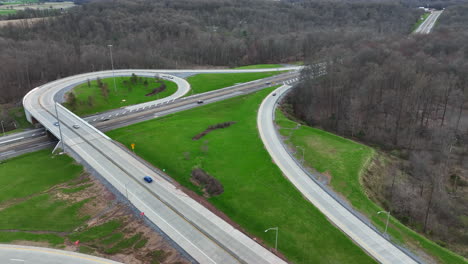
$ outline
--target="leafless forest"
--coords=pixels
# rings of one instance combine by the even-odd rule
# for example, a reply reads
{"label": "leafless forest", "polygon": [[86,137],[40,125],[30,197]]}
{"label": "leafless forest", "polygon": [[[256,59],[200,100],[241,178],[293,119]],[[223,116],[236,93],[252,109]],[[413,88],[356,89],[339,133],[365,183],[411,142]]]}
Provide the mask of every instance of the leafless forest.
{"label": "leafless forest", "polygon": [[374,182],[368,186],[380,202],[403,222],[432,237],[442,245],[449,243],[462,254],[467,255],[468,236],[466,226],[466,216],[468,212],[468,74],[468,36],[466,11],[468,6],[448,8],[439,22],[438,28],[433,34],[403,38],[388,36],[349,41],[337,45],[333,45],[310,57],[311,61],[326,57],[328,62],[327,75],[320,78],[313,78],[317,71],[314,66],[303,72],[304,81],[294,91],[289,100],[292,104],[296,115],[311,125],[376,146],[392,156],[392,162],[384,166],[386,173],[381,182]]}
{"label": "leafless forest", "polygon": [[343,32],[358,31],[378,34],[409,33],[411,26],[418,18],[420,12],[389,2],[348,4],[344,2],[323,2],[309,1],[295,4],[283,2],[239,0],[170,0],[161,1],[139,0],[97,0],[70,10],[66,14],[42,21],[29,26],[9,26],[0,28],[0,77],[1,103],[18,100],[29,90],[40,84],[62,77],[82,72],[96,71],[110,68],[108,44],[112,44],[116,68],[178,68],[198,65],[225,66],[257,63],[298,61],[304,57],[302,45],[306,42],[318,49],[327,45]]}

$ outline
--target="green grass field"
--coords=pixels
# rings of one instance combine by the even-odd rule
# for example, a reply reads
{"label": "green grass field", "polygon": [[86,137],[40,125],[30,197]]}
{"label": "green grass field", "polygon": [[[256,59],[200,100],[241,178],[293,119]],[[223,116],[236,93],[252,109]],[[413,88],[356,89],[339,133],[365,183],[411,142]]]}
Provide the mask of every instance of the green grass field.
{"label": "green grass field", "polygon": [[253,69],[270,68],[278,68],[283,67],[282,65],[278,64],[258,64],[254,65],[250,65],[233,68],[236,69]]}
{"label": "green grass field", "polygon": [[273,76],[284,72],[282,71],[274,71],[272,72],[234,73],[225,73],[203,74],[198,74],[190,77],[186,80],[190,83],[192,90],[193,91],[186,95],[202,93],[234,85],[238,83],[242,83]]}
{"label": "green grass field", "polygon": [[[368,163],[374,157],[375,152],[372,148],[318,129],[298,124],[286,118],[281,111],[277,110],[276,115],[276,121],[279,126],[285,129],[280,129],[280,134],[290,138],[286,142],[292,146],[299,146],[305,149],[304,159],[307,166],[315,169],[320,172],[330,175],[332,188],[345,197],[358,210],[368,216],[379,229],[383,230],[385,226],[386,215],[377,215],[377,212],[383,209],[370,200],[365,193],[363,188],[359,180],[361,173]],[[414,245],[418,245],[437,258],[444,263],[466,263],[461,257],[441,247],[403,225],[398,220],[391,218],[388,231],[397,243],[404,243]],[[299,148],[296,152],[296,156],[299,160],[302,159],[302,152]]]}
{"label": "green grass field", "polygon": [[40,1],[36,0],[18,0],[16,1],[9,2],[7,1],[0,1],[1,4],[6,5],[22,4],[33,3],[37,3]]}
{"label": "green grass field", "polygon": [[[83,223],[88,217],[79,215],[79,210],[86,201],[76,202],[67,202],[57,199],[49,192],[52,187],[76,179],[82,172],[82,167],[74,164],[72,159],[66,155],[54,156],[50,154],[51,150],[47,149],[13,158],[0,163],[0,218],[0,242],[10,242],[20,240],[45,241],[55,245],[63,243],[64,237],[51,232],[69,232]],[[42,234],[27,232],[32,231],[46,231]],[[16,230],[16,232],[7,232],[3,230]]]}
{"label": "green grass field", "polygon": [[8,9],[0,9],[0,15],[2,15],[15,14],[17,11],[18,10]]}
{"label": "green grass field", "polygon": [[[78,115],[88,115],[114,109],[125,106],[137,104],[160,99],[171,95],[177,91],[177,86],[175,83],[165,80],[166,90],[155,95],[145,96],[147,94],[153,91],[154,88],[158,88],[160,84],[155,82],[155,78],[143,77],[139,77],[137,83],[131,83],[130,77],[116,77],[116,91],[114,91],[114,84],[112,76],[111,78],[102,79],[102,82],[108,85],[109,93],[107,100],[103,95],[99,87],[98,87],[96,79],[90,82],[90,86],[86,83],[79,85],[72,90],[78,100],[75,109],[69,103],[63,104]],[[88,99],[91,95],[93,103],[91,105]],[[148,81],[148,85],[145,85],[144,81]]]}
{"label": "green grass field", "polygon": [[54,156],[50,155],[50,150],[44,150],[27,154],[7,160],[0,164],[0,197],[0,204],[12,199],[25,198],[35,194],[44,192],[52,186],[69,181],[77,177],[82,171],[82,167],[73,163],[72,159],[66,155]]}
{"label": "green grass field", "polygon": [[[82,213],[81,208],[88,203],[94,203],[92,197],[76,202],[70,200],[57,198],[63,194],[74,194],[91,186],[89,178],[79,178],[83,170],[81,166],[75,164],[71,158],[65,155],[55,156],[50,154],[51,150],[47,149],[13,158],[0,163],[0,243],[14,243],[21,241],[47,242],[54,247],[64,246],[65,241],[81,240],[80,252],[91,253],[96,251],[114,254],[137,247],[141,248],[147,243],[147,237],[143,238],[141,234],[134,234],[118,219],[114,219],[96,226],[88,227],[86,222],[91,216]],[[81,231],[73,231],[77,229]]]}
{"label": "green grass field", "polygon": [[[373,263],[374,261],[335,227],[313,206],[307,201],[302,196],[282,174],[280,170],[274,165],[259,136],[256,123],[256,114],[261,101],[274,88],[270,88],[250,95],[242,96],[164,117],[108,132],[110,136],[128,146],[132,143],[136,143],[136,153],[158,167],[166,169],[167,173],[183,185],[201,194],[201,190],[190,181],[190,172],[195,167],[200,167],[219,180],[224,187],[224,193],[219,196],[209,198],[210,202],[226,214],[253,236],[262,239],[270,246],[274,246],[275,235],[273,231],[265,234],[264,230],[270,227],[279,226],[279,249],[292,263]],[[198,141],[191,140],[193,136],[205,130],[208,126],[227,121],[237,121],[231,127],[213,131]]]}

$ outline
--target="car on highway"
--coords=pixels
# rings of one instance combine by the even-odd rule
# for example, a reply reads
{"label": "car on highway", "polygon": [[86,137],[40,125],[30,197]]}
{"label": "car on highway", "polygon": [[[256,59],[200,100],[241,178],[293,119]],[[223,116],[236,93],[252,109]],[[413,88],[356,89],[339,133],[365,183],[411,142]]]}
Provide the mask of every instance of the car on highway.
{"label": "car on highway", "polygon": [[54,126],[59,126],[59,122],[54,122]]}
{"label": "car on highway", "polygon": [[72,127],[76,129],[80,128],[81,127],[77,124],[74,124]]}
{"label": "car on highway", "polygon": [[271,82],[265,82],[265,85],[271,85]]}
{"label": "car on highway", "polygon": [[276,93],[273,93],[272,96],[276,96]]}
{"label": "car on highway", "polygon": [[197,104],[203,104],[205,102],[203,100],[199,100],[198,99]]}
{"label": "car on highway", "polygon": [[143,178],[147,183],[151,183],[153,180],[150,176],[146,176]]}

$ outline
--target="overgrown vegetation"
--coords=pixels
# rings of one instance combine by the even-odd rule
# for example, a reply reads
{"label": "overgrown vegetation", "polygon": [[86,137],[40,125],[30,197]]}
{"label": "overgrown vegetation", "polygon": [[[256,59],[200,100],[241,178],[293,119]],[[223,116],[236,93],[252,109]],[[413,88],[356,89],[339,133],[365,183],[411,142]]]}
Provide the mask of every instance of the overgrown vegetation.
{"label": "overgrown vegetation", "polygon": [[232,126],[230,125],[237,123],[233,121],[229,121],[231,122],[225,122],[214,125],[211,125],[206,129],[202,132],[196,135],[191,139],[194,140],[198,140],[202,138],[202,137],[206,135],[210,132],[217,129],[226,128]]}
{"label": "overgrown vegetation", "polygon": [[201,186],[206,193],[208,197],[210,197],[222,194],[224,191],[224,189],[221,183],[215,178],[207,173],[202,169],[198,168],[196,168],[191,171],[192,178],[195,184]]}
{"label": "overgrown vegetation", "polygon": [[[274,247],[275,237],[263,231],[267,228],[278,225],[280,231],[278,249],[293,263],[372,263],[373,260],[336,228],[285,179],[280,170],[273,164],[258,135],[256,120],[256,112],[262,100],[274,87],[253,94],[242,96],[164,117],[108,132],[108,135],[126,145],[134,143],[140,146],[135,153],[160,168],[165,168],[166,172],[184,186],[203,196],[203,191],[190,181],[193,168],[200,168],[218,180],[225,190],[222,194],[206,199],[244,229],[251,235],[266,242],[267,246]],[[202,140],[192,141],[193,135],[213,124],[225,122],[227,120],[236,120],[236,124],[226,129],[219,129],[207,134]],[[158,131],[158,136],[154,137],[154,131]]]}

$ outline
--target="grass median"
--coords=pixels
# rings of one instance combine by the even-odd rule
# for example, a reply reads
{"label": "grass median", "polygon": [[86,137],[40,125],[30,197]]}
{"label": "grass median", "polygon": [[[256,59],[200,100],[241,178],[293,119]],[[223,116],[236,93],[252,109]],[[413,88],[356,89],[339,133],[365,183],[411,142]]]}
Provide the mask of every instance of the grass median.
{"label": "grass median", "polygon": [[[280,111],[280,110],[276,110],[276,122],[280,129],[280,133],[286,138],[285,142],[290,145],[291,148],[296,150],[296,156],[300,161],[302,158],[302,148],[304,151],[304,159],[307,167],[312,168],[325,175],[329,180],[332,188],[347,199],[351,203],[354,208],[368,216],[372,220],[373,224],[383,231],[386,223],[386,214],[378,215],[377,212],[384,210],[368,198],[360,181],[361,175],[366,168],[370,160],[378,156],[377,152],[373,149],[367,146],[319,129],[299,124],[289,119]],[[388,232],[396,243],[403,244],[417,251],[423,249],[429,254],[433,256],[443,263],[466,263],[463,258],[429,240],[400,223],[397,219],[391,217]]]}
{"label": "grass median", "polygon": [[282,65],[278,64],[256,64],[254,65],[250,65],[242,66],[234,68],[235,69],[254,69],[271,68],[279,68],[283,67]]}
{"label": "grass median", "polygon": [[[114,89],[114,78],[109,78],[101,79],[103,85],[99,86],[98,81],[94,80],[81,84],[75,87],[72,92],[76,99],[74,103],[69,92],[67,96],[67,101],[64,105],[78,115],[87,115],[110,110],[126,106],[138,104],[163,98],[171,95],[177,91],[177,85],[171,81],[163,80],[160,82],[156,82],[155,78],[135,76],[137,78],[127,77],[115,77],[116,84]],[[165,85],[165,89],[156,93],[155,90]]]}
{"label": "grass median", "polygon": [[[373,263],[374,261],[332,224],[312,205],[306,200],[282,174],[278,167],[274,165],[259,136],[256,121],[257,111],[262,100],[274,88],[270,88],[250,95],[241,96],[164,117],[108,132],[108,135],[128,146],[132,143],[136,143],[135,152],[142,157],[156,166],[163,169],[181,184],[202,195],[203,191],[196,185],[192,183],[191,172],[193,168],[201,168],[221,182],[225,193],[207,199],[218,209],[221,210],[250,234],[264,241],[272,248],[275,243],[275,232],[263,232],[270,227],[279,227],[278,249],[293,263]],[[191,140],[194,136],[206,130],[209,126],[230,121],[237,122],[228,127],[212,131],[198,140]]]}
{"label": "grass median", "polygon": [[235,85],[235,84],[242,83],[269,77],[283,73],[285,71],[273,71],[271,72],[260,72],[238,73],[221,73],[199,74],[190,77],[186,80],[190,83],[192,91],[186,95],[202,93],[223,88]]}

